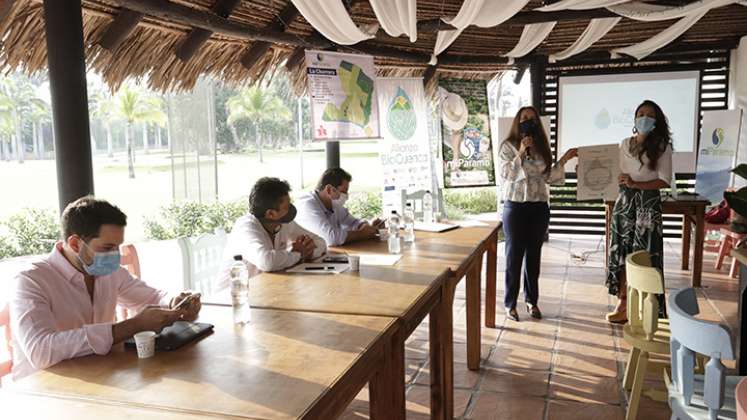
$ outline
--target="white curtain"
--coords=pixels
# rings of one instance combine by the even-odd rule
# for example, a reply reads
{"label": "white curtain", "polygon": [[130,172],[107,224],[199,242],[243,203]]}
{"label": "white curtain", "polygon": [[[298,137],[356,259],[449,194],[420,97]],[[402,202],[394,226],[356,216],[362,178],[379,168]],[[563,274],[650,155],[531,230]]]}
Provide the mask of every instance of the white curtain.
{"label": "white curtain", "polygon": [[316,30],[332,42],[342,45],[351,45],[374,37],[378,29],[378,25],[361,30],[352,20],[341,0],[326,0],[322,1],[312,0],[291,0],[299,11]]}
{"label": "white curtain", "polygon": [[465,0],[457,16],[451,19],[443,19],[444,22],[455,27],[455,30],[438,31],[436,44],[434,50],[434,54],[431,60],[431,64],[435,64],[437,56],[452,44],[458,37],[464,29],[471,25],[475,25],[481,27],[491,27],[499,25],[513,16],[521,10],[530,0],[503,0],[499,6],[494,1],[486,0]]}
{"label": "white curtain", "polygon": [[548,22],[542,23],[525,25],[521,36],[515,47],[509,52],[503,55],[505,57],[510,57],[515,58],[522,57],[528,54],[538,46],[550,33],[556,24],[558,22]]}
{"label": "white curtain", "polygon": [[397,37],[403,34],[409,36],[410,42],[416,42],[417,38],[417,17],[416,12],[417,4],[417,0],[369,0],[372,8],[381,26],[390,36]]}
{"label": "white curtain", "polygon": [[580,53],[586,50],[610,31],[622,18],[601,18],[591,20],[588,26],[579,38],[568,48],[560,52],[552,54],[547,58],[551,62],[563,60]]}
{"label": "white curtain", "polygon": [[692,16],[701,12],[706,12],[711,9],[736,3],[736,0],[701,0],[681,6],[664,6],[649,4],[638,1],[607,7],[607,9],[621,16],[640,21],[659,21]]}
{"label": "white curtain", "polygon": [[546,12],[564,10],[582,10],[607,7],[627,2],[631,0],[561,0],[561,1],[535,9],[536,10]]}
{"label": "white curtain", "polygon": [[613,57],[623,54],[634,57],[640,60],[662,47],[668,44],[681,35],[697,22],[701,18],[708,12],[705,10],[683,18],[663,31],[651,38],[643,42],[626,47],[615,49],[611,51]]}

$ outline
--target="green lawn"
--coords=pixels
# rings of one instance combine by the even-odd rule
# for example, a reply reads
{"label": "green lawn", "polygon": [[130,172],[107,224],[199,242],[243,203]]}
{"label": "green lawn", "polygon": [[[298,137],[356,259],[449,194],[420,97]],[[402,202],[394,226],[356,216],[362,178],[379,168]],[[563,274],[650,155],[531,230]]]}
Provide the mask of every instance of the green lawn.
{"label": "green lawn", "polygon": [[[143,217],[156,215],[158,207],[172,203],[171,161],[168,152],[151,150],[148,155],[138,150],[135,167],[136,179],[129,179],[127,175],[127,162],[125,153],[117,153],[112,159],[102,154],[94,156],[94,182],[97,196],[112,201],[128,214],[127,241],[143,240]],[[262,176],[275,176],[288,180],[295,193],[312,188],[327,164],[323,145],[314,144],[309,147],[314,149],[303,152],[303,166],[298,150],[264,151],[264,163],[259,163],[257,153],[223,154],[218,155],[218,199],[223,200],[232,200],[247,196],[253,183]],[[12,162],[0,162],[0,179],[4,180],[3,199],[0,203],[0,221],[25,207],[57,208],[57,180],[54,160],[40,161],[28,160],[23,164]],[[353,175],[352,191],[376,191],[380,189],[381,172],[376,142],[361,142],[341,145],[341,165]],[[189,169],[196,169],[196,162],[188,162]],[[201,162],[201,169],[209,168],[208,162]]]}

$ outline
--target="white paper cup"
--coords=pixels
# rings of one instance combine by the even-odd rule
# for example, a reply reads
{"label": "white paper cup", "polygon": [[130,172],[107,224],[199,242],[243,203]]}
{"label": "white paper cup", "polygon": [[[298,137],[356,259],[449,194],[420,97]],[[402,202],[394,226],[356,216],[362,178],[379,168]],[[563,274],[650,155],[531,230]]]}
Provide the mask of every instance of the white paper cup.
{"label": "white paper cup", "polygon": [[149,358],[154,356],[155,352],[155,343],[156,333],[152,331],[144,331],[138,333],[134,335],[138,357],[141,358]]}
{"label": "white paper cup", "polygon": [[379,237],[380,241],[387,241],[388,237],[388,229],[379,229]]}
{"label": "white paper cup", "polygon": [[348,259],[350,268],[350,271],[359,271],[360,260],[360,256],[356,255],[348,255]]}

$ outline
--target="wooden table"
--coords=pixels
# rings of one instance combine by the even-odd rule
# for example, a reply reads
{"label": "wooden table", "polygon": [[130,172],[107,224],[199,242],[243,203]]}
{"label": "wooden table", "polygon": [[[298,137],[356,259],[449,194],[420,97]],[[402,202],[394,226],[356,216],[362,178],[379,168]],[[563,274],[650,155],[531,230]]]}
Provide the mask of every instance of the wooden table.
{"label": "wooden table", "polygon": [[[397,374],[398,380],[393,380],[392,386],[396,388],[394,406],[398,408],[393,419],[402,419],[405,415],[404,378],[405,374],[404,357],[405,340],[418,327],[425,317],[429,315],[429,327],[431,367],[431,409],[433,418],[453,418],[453,326],[452,313],[454,290],[460,279],[467,273],[468,362],[471,369],[478,369],[480,357],[480,275],[482,254],[492,249],[493,255],[488,257],[495,267],[495,249],[487,243],[496,240],[501,224],[490,224],[485,227],[462,228],[440,234],[417,232],[415,244],[403,246],[402,259],[394,266],[361,266],[359,272],[347,272],[335,275],[276,273],[263,273],[251,279],[250,300],[252,307],[303,311],[397,317],[401,322],[401,327],[394,336],[392,365],[386,369]],[[356,254],[387,254],[387,243],[378,241],[365,241],[334,249]],[[485,310],[492,311],[493,325],[495,317],[495,302]],[[495,288],[495,269],[489,282]],[[227,293],[221,299],[226,305],[229,300]]]}
{"label": "wooden table", "polygon": [[739,262],[739,287],[737,331],[735,335],[736,341],[736,349],[738,374],[743,376],[747,375],[747,282],[747,249],[742,248],[731,251],[731,255]]}
{"label": "wooden table", "polygon": [[[701,287],[703,260],[703,252],[705,232],[705,209],[711,202],[698,195],[681,195],[676,199],[668,197],[662,199],[662,214],[683,215],[681,265],[682,270],[689,270],[691,236],[691,228],[695,225],[695,240],[693,254],[692,287]],[[606,267],[609,247],[611,219],[615,201],[606,201],[605,205],[606,227],[605,231],[606,235],[605,262]]]}
{"label": "wooden table", "polygon": [[[242,327],[233,325],[231,308],[204,306],[199,320],[216,324],[215,333],[173,352],[159,352],[152,359],[138,359],[134,350],[127,350],[117,344],[107,356],[90,356],[66,361],[13,383],[2,391],[61,399],[83,404],[119,405],[130,411],[160,409],[162,417],[181,416],[268,419],[331,419],[339,415],[368,381],[375,396],[371,400],[372,417],[391,419],[390,372],[384,371],[392,337],[397,331],[398,321],[394,318],[253,309],[251,324]],[[94,409],[103,415],[94,418],[108,418],[109,407]]]}

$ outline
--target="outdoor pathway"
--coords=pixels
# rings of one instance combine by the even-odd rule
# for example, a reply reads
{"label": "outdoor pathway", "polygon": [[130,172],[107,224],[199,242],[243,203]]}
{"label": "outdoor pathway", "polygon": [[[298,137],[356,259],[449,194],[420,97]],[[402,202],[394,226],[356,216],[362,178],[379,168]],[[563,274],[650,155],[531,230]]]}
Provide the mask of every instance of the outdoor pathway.
{"label": "outdoor pathway", "polygon": [[[502,306],[499,302],[497,322],[500,328],[482,330],[482,369],[476,373],[466,368],[464,283],[460,283],[454,307],[455,335],[455,417],[461,419],[510,419],[533,420],[558,419],[625,419],[626,398],[621,386],[628,349],[622,338],[622,328],[609,325],[603,317],[615,300],[608,296],[604,287],[604,259],[602,238],[590,237],[575,238],[553,237],[543,250],[540,306],[546,319],[535,321],[520,307],[521,322],[505,321]],[[428,328],[426,320],[411,337],[406,348],[407,384],[407,419],[429,419],[429,403]],[[728,278],[728,265],[718,274],[713,269],[714,254],[707,254],[704,263],[703,288],[699,293],[702,318],[729,323],[732,327],[736,321],[736,281]],[[665,242],[665,280],[668,291],[689,285],[688,273],[680,270],[680,242]],[[667,403],[654,401],[643,397],[638,419],[670,419]],[[368,419],[368,392],[364,389],[345,413],[344,419]],[[499,253],[498,301],[502,302],[503,258]],[[662,379],[652,376],[646,385],[664,389]]]}

